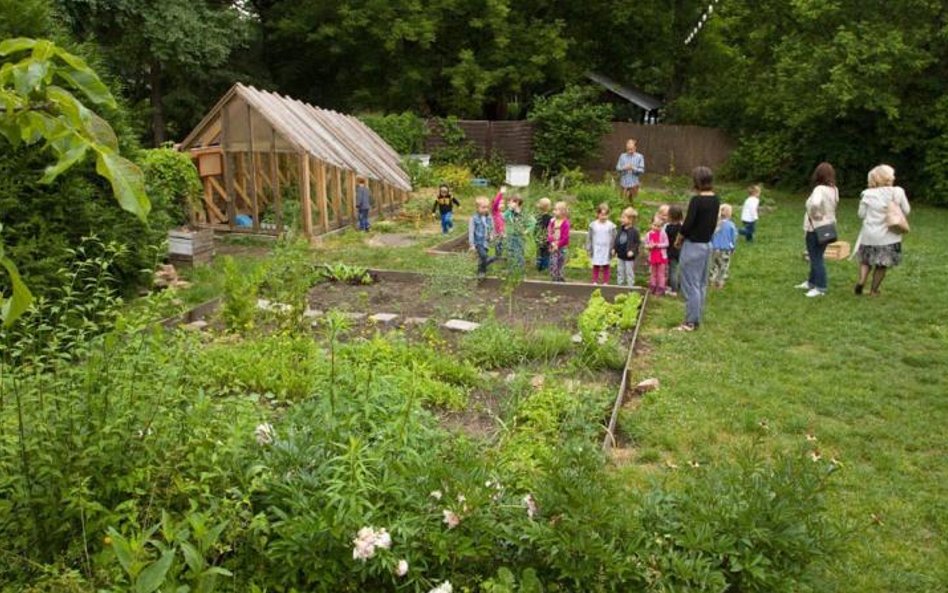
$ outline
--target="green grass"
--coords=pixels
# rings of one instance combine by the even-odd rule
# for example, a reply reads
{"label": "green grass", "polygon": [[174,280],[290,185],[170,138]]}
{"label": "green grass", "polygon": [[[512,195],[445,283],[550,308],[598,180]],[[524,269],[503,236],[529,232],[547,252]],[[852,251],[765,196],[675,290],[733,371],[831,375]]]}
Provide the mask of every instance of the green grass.
{"label": "green grass", "polygon": [[[946,434],[948,423],[948,322],[945,318],[948,288],[948,245],[944,240],[948,211],[918,206],[911,217],[913,231],[904,242],[904,265],[891,271],[878,298],[855,297],[852,292],[858,266],[853,261],[829,262],[830,292],[825,298],[808,299],[792,287],[806,278],[807,266],[802,253],[802,196],[778,197],[770,202],[775,209],[760,220],[758,242],[749,246],[742,242],[732,262],[732,279],[724,290],[710,294],[704,326],[692,335],[668,331],[683,318],[683,304],[672,300],[651,299],[643,337],[649,352],[637,361],[634,377],[656,376],[662,381],[662,390],[646,397],[640,408],[623,413],[620,426],[640,455],[628,471],[631,477],[643,480],[663,466],[650,466],[661,458],[680,463],[725,458],[766,432],[765,447],[791,449],[812,433],[825,460],[834,457],[844,464],[831,497],[836,511],[854,526],[849,552],[825,576],[825,591],[936,591],[948,581]],[[859,225],[853,198],[840,205],[841,237],[854,242]],[[739,205],[742,194],[726,192],[724,197]]]}

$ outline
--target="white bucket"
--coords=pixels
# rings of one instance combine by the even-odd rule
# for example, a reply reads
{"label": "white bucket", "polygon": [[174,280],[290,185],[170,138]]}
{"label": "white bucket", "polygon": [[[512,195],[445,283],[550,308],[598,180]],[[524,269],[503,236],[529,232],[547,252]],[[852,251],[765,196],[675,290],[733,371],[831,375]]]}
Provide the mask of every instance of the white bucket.
{"label": "white bucket", "polygon": [[530,176],[532,167],[527,165],[507,165],[506,170],[506,184],[515,187],[525,187],[530,185]]}
{"label": "white bucket", "polygon": [[407,156],[411,159],[417,161],[424,167],[429,167],[430,163],[431,155],[429,154],[411,154]]}

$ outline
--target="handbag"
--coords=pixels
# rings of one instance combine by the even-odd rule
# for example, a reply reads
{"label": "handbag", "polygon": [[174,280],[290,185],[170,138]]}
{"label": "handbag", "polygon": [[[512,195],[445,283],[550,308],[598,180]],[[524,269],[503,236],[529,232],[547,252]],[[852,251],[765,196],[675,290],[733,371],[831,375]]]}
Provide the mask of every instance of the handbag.
{"label": "handbag", "polygon": [[885,223],[889,230],[898,234],[904,234],[909,232],[910,228],[907,220],[901,208],[890,193],[890,199],[886,208]]}
{"label": "handbag", "polygon": [[817,241],[820,245],[827,245],[838,240],[838,234],[836,224],[834,221],[817,227],[814,223],[812,219],[808,214],[813,231],[816,235]]}

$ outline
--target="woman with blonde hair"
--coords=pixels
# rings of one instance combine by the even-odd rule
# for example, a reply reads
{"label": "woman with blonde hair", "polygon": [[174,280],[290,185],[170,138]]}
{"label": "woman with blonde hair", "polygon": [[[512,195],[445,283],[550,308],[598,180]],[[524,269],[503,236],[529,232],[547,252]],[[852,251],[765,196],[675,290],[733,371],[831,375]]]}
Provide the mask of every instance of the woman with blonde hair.
{"label": "woman with blonde hair", "polygon": [[905,218],[910,212],[910,206],[903,189],[894,185],[896,173],[892,167],[884,164],[872,169],[868,175],[868,188],[862,192],[858,213],[863,222],[859,235],[856,252],[860,265],[859,279],[854,289],[856,295],[862,294],[871,269],[873,270],[870,295],[877,296],[888,269],[899,265],[902,257],[901,248],[902,237],[898,228],[890,227],[889,210],[895,205]]}

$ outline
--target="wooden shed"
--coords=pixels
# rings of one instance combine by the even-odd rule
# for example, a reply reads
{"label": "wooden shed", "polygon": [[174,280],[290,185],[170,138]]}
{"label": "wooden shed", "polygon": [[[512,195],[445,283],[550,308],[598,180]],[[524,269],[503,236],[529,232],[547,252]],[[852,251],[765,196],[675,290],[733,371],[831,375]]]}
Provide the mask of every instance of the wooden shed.
{"label": "wooden shed", "polygon": [[181,151],[189,151],[195,160],[204,188],[202,204],[195,214],[197,225],[222,230],[246,230],[260,233],[281,234],[288,216],[299,214],[302,231],[309,237],[356,223],[355,190],[357,177],[366,178],[371,191],[374,214],[392,210],[407,199],[411,188],[410,179],[402,169],[399,155],[373,131],[355,117],[320,108],[283,96],[237,83],[230,89],[180,145]]}

